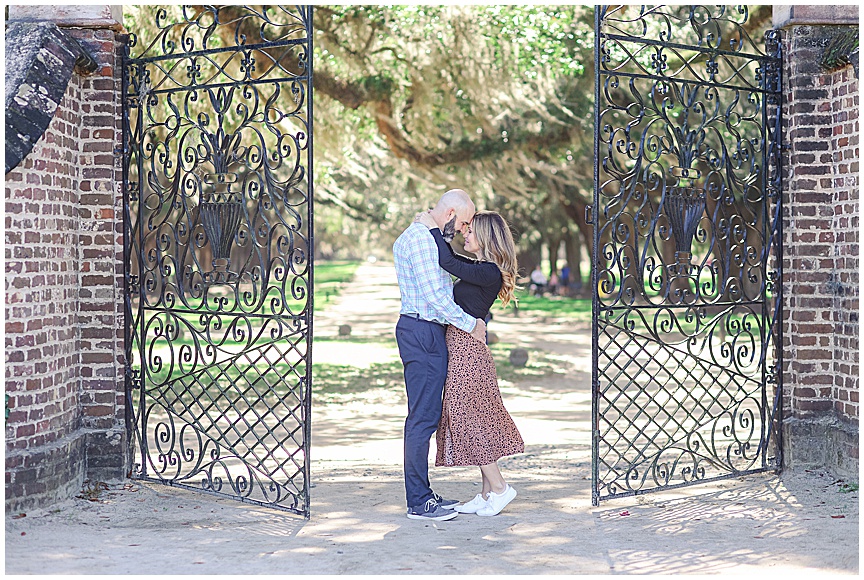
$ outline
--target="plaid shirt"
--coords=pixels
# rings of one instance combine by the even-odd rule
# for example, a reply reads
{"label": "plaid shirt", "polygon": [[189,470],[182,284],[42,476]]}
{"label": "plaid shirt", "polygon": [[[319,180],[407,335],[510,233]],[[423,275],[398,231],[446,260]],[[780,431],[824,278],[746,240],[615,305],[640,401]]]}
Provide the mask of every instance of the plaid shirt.
{"label": "plaid shirt", "polygon": [[400,314],[418,314],[422,319],[455,326],[467,332],[471,332],[476,324],[475,318],[465,312],[453,301],[453,283],[450,275],[439,266],[438,249],[434,239],[425,225],[415,222],[398,237],[393,246],[394,259],[401,298]]}

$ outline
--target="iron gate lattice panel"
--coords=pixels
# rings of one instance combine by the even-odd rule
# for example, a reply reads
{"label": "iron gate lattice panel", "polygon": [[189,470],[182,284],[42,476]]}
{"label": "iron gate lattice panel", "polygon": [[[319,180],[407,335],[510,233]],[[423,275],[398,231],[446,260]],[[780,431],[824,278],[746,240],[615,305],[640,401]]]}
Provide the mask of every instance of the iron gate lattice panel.
{"label": "iron gate lattice panel", "polygon": [[177,6],[155,9],[155,32],[147,39],[131,35],[124,61],[124,145],[126,301],[127,417],[133,460],[133,477],[185,487],[309,515],[309,441],[312,311],[312,84],[311,7]]}
{"label": "iron gate lattice panel", "polygon": [[593,502],[780,467],[779,421],[781,395],[780,320],[781,305],[780,78],[779,37],[769,30],[763,50],[748,35],[748,11],[745,7],[703,6],[600,6],[595,16],[595,189],[591,217],[594,229],[593,263]]}

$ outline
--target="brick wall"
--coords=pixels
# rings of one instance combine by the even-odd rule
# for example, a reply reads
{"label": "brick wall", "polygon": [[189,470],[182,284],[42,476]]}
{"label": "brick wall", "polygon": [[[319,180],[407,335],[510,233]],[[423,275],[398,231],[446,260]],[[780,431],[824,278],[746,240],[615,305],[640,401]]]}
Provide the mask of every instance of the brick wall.
{"label": "brick wall", "polygon": [[858,82],[853,67],[849,65],[831,75],[831,124],[833,133],[831,141],[831,155],[833,206],[831,230],[826,237],[833,243],[834,279],[828,288],[833,294],[833,360],[834,388],[831,396],[837,415],[858,425],[859,419],[859,368],[858,364],[859,288],[859,201],[859,128],[858,115],[859,103]]}
{"label": "brick wall", "polygon": [[105,479],[120,477],[125,473],[125,431],[123,427],[122,244],[120,180],[120,127],[119,54],[113,30],[65,29],[98,60],[100,68],[92,75],[74,74],[47,131],[20,165],[6,175],[5,229],[6,297],[6,386],[8,417],[6,424],[6,509],[14,511],[68,497],[80,488],[84,478]]}
{"label": "brick wall", "polygon": [[77,333],[78,223],[78,143],[80,136],[80,77],[74,75],[47,131],[19,167],[6,175],[5,236],[6,291],[5,334],[7,408],[9,413],[6,425],[6,494],[16,496],[50,494],[52,490],[67,493],[59,479],[66,478],[70,487],[80,486],[83,474],[82,466],[47,466],[50,473],[39,467],[40,450],[57,447],[81,454],[77,433],[81,425],[79,402],[80,390],[80,362]]}
{"label": "brick wall", "polygon": [[858,458],[857,434],[859,410],[858,389],[858,80],[852,65],[831,73],[819,68],[825,50],[839,27],[802,25],[786,28],[784,44],[784,206],[784,294],[787,299],[784,326],[785,441],[787,465],[819,464],[843,472],[857,472]]}

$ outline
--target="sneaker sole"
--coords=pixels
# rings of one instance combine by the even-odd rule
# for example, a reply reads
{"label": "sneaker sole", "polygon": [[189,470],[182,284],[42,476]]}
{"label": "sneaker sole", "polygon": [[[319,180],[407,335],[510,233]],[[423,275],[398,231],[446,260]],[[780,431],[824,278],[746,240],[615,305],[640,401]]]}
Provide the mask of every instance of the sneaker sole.
{"label": "sneaker sole", "polygon": [[467,507],[464,505],[456,506],[455,510],[459,513],[468,514],[474,514],[474,513],[486,506],[472,507]]}
{"label": "sneaker sole", "polygon": [[435,517],[425,516],[417,514],[407,514],[408,519],[424,520],[433,521],[445,521],[453,519],[458,516],[458,512],[451,512],[451,513],[444,515]]}

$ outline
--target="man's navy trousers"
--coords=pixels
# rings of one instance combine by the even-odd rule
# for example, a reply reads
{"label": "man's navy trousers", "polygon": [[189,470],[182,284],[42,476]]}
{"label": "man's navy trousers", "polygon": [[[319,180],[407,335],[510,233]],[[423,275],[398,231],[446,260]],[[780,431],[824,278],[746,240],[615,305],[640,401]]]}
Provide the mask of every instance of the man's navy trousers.
{"label": "man's navy trousers", "polygon": [[396,337],[404,372],[408,402],[408,415],[405,422],[404,435],[404,470],[407,507],[422,506],[432,495],[428,473],[428,462],[430,439],[437,429],[442,414],[442,397],[448,363],[446,340],[446,326],[402,314],[396,324]]}

